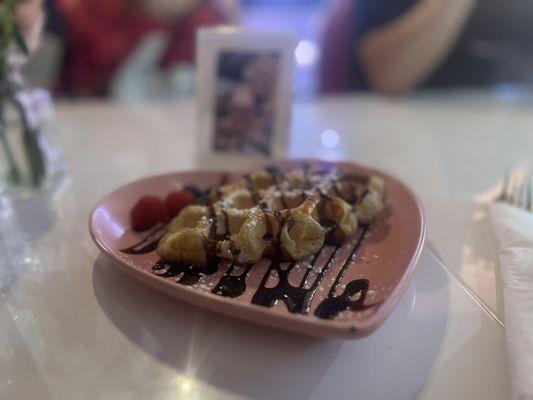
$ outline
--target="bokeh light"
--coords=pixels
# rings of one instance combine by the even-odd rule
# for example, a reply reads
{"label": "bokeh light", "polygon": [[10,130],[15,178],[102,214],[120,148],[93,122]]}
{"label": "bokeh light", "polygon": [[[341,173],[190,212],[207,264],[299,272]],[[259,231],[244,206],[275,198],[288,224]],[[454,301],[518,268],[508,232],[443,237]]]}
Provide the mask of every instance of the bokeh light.
{"label": "bokeh light", "polygon": [[340,137],[338,133],[332,129],[328,129],[321,133],[320,139],[323,146],[330,149],[333,148],[337,147],[340,141]]}
{"label": "bokeh light", "polygon": [[190,392],[192,388],[192,381],[189,379],[183,378],[180,383],[179,387],[180,387],[181,392],[186,393]]}
{"label": "bokeh light", "polygon": [[295,50],[295,55],[297,63],[301,66],[309,66],[314,64],[317,62],[319,55],[319,48],[317,44],[313,42],[305,40],[300,41]]}

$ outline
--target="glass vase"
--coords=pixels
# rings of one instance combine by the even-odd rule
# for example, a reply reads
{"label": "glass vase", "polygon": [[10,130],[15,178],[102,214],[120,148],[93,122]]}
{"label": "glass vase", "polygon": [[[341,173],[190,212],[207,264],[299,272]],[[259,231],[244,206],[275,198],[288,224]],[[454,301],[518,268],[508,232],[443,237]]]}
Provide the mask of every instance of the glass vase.
{"label": "glass vase", "polygon": [[53,105],[50,94],[42,89],[34,89],[18,86],[17,90],[0,95],[0,192],[35,192],[42,188],[59,175],[65,171],[66,167],[61,146],[54,129],[54,120]]}

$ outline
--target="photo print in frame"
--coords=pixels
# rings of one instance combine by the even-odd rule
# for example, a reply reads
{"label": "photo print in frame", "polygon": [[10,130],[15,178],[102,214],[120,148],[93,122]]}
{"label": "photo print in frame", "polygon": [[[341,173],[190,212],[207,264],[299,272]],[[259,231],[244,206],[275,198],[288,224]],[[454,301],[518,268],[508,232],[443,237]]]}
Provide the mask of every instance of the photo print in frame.
{"label": "photo print in frame", "polygon": [[198,116],[199,158],[204,159],[211,157],[228,159],[227,155],[238,156],[231,159],[283,158],[287,157],[290,135],[291,112],[293,89],[294,53],[296,42],[296,35],[289,31],[265,31],[224,27],[201,29],[198,34],[197,62],[198,68]]}

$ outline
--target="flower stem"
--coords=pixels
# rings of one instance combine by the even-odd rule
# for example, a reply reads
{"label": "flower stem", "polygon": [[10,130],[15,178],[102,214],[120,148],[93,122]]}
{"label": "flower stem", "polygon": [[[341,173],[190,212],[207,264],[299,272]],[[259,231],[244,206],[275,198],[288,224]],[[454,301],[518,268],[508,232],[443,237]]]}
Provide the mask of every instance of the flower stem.
{"label": "flower stem", "polygon": [[5,157],[7,161],[7,168],[8,168],[6,176],[8,181],[12,184],[18,184],[22,181],[22,176],[18,168],[7,137],[7,132],[5,120],[4,115],[4,105],[2,99],[0,99],[0,140]]}
{"label": "flower stem", "polygon": [[16,108],[19,114],[23,129],[23,142],[26,155],[30,168],[31,181],[35,187],[39,186],[42,182],[46,174],[46,165],[44,156],[38,139],[39,131],[31,127],[28,122],[25,110],[23,105],[15,96],[11,95],[10,99]]}

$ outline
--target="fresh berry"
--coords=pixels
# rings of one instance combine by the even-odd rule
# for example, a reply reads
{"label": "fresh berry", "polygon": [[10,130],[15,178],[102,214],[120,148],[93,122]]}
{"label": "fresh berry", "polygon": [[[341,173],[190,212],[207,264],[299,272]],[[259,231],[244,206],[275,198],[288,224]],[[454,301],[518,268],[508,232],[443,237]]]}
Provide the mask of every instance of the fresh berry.
{"label": "fresh berry", "polygon": [[172,192],[166,197],[165,202],[166,211],[168,218],[172,218],[179,214],[183,208],[189,205],[196,203],[196,198],[192,192],[185,190],[180,191]]}
{"label": "fresh berry", "polygon": [[138,231],[145,230],[150,228],[158,223],[166,220],[166,213],[165,204],[162,199],[154,196],[144,196],[137,202],[131,211],[131,218],[132,228]]}

